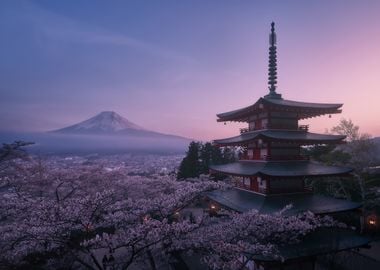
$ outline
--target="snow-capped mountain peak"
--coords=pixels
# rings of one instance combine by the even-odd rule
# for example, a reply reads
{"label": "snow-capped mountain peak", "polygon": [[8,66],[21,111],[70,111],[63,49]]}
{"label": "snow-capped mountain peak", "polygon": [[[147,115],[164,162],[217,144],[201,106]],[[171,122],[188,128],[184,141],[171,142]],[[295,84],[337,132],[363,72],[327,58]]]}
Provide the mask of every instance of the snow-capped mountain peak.
{"label": "snow-capped mountain peak", "polygon": [[133,138],[146,139],[144,142],[148,144],[153,141],[161,140],[161,142],[172,140],[177,140],[188,143],[190,139],[174,135],[161,133],[145,129],[138,125],[132,122],[113,111],[103,111],[93,117],[79,123],[57,130],[53,131],[53,133],[58,133],[68,135],[90,135],[85,137],[89,138],[93,135],[103,135],[100,137],[108,137],[113,139],[123,137],[123,141],[127,141]]}
{"label": "snow-capped mountain peak", "polygon": [[125,130],[139,130],[143,131],[145,129],[131,122],[125,118],[113,111],[103,111],[95,116],[77,124],[60,129],[55,132],[65,132],[83,133],[81,132],[90,133],[111,133],[120,131]]}

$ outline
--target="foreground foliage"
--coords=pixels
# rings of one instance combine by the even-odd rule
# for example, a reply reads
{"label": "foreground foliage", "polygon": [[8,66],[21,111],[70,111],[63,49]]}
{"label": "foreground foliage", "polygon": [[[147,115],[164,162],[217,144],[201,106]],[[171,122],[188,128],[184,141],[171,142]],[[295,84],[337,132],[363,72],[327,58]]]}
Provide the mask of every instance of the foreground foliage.
{"label": "foreground foliage", "polygon": [[247,257],[256,254],[263,254],[280,258],[276,248],[280,244],[299,241],[303,236],[321,226],[332,226],[336,224],[329,218],[320,218],[308,213],[298,216],[287,217],[281,212],[275,215],[261,215],[254,211],[241,214],[224,211],[222,217],[212,217],[200,207],[193,206],[203,202],[204,193],[217,188],[229,188],[224,183],[209,181],[207,177],[193,178],[178,182],[173,175],[162,173],[162,169],[157,164],[157,170],[148,175],[130,175],[126,165],[110,168],[106,161],[79,162],[66,166],[65,159],[51,160],[33,159],[25,160],[14,157],[2,161],[0,211],[0,267],[6,268],[19,267],[45,269],[129,269],[134,267],[140,269],[158,269],[163,265],[181,263],[183,256],[190,256],[196,253],[211,269],[242,269],[247,262],[242,256],[243,252]]}

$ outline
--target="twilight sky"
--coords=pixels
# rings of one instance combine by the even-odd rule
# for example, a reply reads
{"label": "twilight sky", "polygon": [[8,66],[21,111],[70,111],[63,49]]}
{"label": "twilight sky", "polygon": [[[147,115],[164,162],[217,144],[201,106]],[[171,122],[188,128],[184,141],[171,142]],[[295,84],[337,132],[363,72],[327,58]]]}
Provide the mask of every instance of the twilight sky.
{"label": "twilight sky", "polygon": [[45,0],[41,1],[1,0],[0,8],[0,130],[42,131],[60,128],[83,120],[105,110],[112,110],[148,129],[200,139],[214,139],[237,134],[239,125],[217,123],[215,114],[250,105],[267,93],[268,37],[272,20],[276,22],[278,54],[278,91],[287,99],[302,101],[344,103],[342,115],[307,120],[313,131],[321,132],[337,123],[341,117],[351,118],[362,130],[376,136],[380,134],[380,1],[216,1],[146,1]]}

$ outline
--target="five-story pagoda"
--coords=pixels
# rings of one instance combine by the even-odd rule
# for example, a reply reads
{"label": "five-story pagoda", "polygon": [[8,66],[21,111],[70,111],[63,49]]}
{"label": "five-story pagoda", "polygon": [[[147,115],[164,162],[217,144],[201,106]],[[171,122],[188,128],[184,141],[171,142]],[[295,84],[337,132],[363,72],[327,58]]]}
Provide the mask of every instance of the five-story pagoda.
{"label": "five-story pagoda", "polygon": [[218,122],[234,121],[247,123],[248,127],[240,130],[240,135],[230,138],[215,140],[214,143],[219,146],[241,146],[244,150],[238,162],[222,165],[215,165],[210,167],[210,173],[219,173],[234,176],[236,188],[228,191],[221,191],[210,194],[211,199],[229,208],[242,212],[252,209],[256,209],[264,213],[277,211],[289,204],[293,204],[292,212],[311,211],[318,214],[325,213],[332,213],[354,209],[361,206],[357,203],[314,194],[305,185],[305,180],[311,178],[320,179],[330,177],[346,178],[352,170],[344,167],[328,166],[312,162],[308,157],[302,155],[301,146],[333,144],[341,143],[346,137],[340,135],[320,134],[308,132],[308,125],[299,125],[300,120],[323,115],[328,115],[340,113],[343,104],[311,103],[283,99],[281,94],[276,92],[277,76],[276,36],[273,22],[270,35],[269,62],[269,93],[250,106],[225,113],[217,114]]}
{"label": "five-story pagoda", "polygon": [[[318,181],[331,177],[344,179],[349,177],[352,169],[343,167],[322,165],[311,161],[301,154],[301,147],[306,146],[342,143],[346,136],[310,133],[307,125],[299,125],[300,120],[323,115],[340,113],[343,104],[309,103],[287,100],[282,98],[281,94],[276,92],[277,76],[276,47],[276,35],[273,22],[270,37],[269,60],[269,94],[261,98],[253,104],[247,107],[217,115],[219,122],[231,121],[248,123],[248,128],[241,129],[240,135],[233,137],[213,141],[217,146],[241,146],[244,150],[238,162],[227,164],[210,166],[210,173],[230,175],[234,180],[236,185],[233,189],[211,191],[207,196],[212,201],[211,210],[215,212],[220,206],[239,212],[245,212],[253,209],[263,214],[271,214],[279,211],[289,205],[293,206],[284,214],[292,215],[306,211],[310,211],[318,215],[331,214],[337,217],[336,213],[355,213],[355,209],[360,208],[362,204],[346,200],[315,194],[305,186],[305,181],[312,178]],[[275,257],[259,255],[248,258],[253,261],[249,269],[314,269],[319,256],[367,246],[369,239],[349,230],[332,229],[315,231],[298,244],[281,246],[279,251],[284,261],[280,262]]]}

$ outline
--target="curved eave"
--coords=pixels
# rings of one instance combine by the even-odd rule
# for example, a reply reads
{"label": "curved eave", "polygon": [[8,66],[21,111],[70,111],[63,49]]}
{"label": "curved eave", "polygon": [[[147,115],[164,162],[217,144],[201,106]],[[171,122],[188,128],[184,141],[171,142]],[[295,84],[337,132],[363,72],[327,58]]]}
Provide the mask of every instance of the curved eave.
{"label": "curved eave", "polygon": [[334,135],[311,133],[303,131],[285,130],[259,130],[255,131],[247,132],[237,136],[223,139],[215,140],[213,142],[218,145],[223,146],[228,146],[239,145],[250,142],[255,140],[262,139],[266,141],[291,142],[297,143],[301,145],[322,144],[333,144],[340,143],[344,140],[346,136],[342,135]]}
{"label": "curved eave", "polygon": [[269,104],[278,105],[284,107],[289,107],[301,109],[324,109],[329,110],[334,109],[334,110],[338,109],[344,105],[341,103],[319,103],[303,102],[290,100],[280,99],[261,98],[264,104]]}
{"label": "curved eave", "polygon": [[217,118],[217,122],[232,121],[243,121],[238,119],[245,118],[247,114],[251,113],[258,109],[259,109],[257,103],[259,102],[256,102],[256,103],[246,107],[239,109],[227,112],[221,113],[216,115],[218,119]]}
{"label": "curved eave", "polygon": [[272,110],[285,111],[290,111],[298,113],[298,118],[301,119],[315,117],[327,114],[334,114],[341,113],[340,108],[344,105],[340,103],[313,103],[293,101],[291,100],[278,99],[260,98],[257,102],[249,106],[239,109],[223,113],[217,114],[218,119],[216,120],[219,122],[233,121],[244,122],[248,122],[248,117],[254,113],[257,113],[265,110],[260,108],[260,104],[262,104],[266,107],[270,107]]}
{"label": "curved eave", "polygon": [[362,204],[346,200],[320,195],[308,193],[274,195],[272,196],[266,196],[246,190],[235,188],[225,190],[216,190],[207,193],[207,196],[212,200],[224,206],[225,207],[238,212],[246,212],[252,210],[256,210],[260,213],[265,214],[273,214],[283,209],[290,204],[293,207],[285,212],[285,215],[293,215],[305,212],[310,211],[316,214],[328,214],[349,211],[362,207]]}
{"label": "curved eave", "polygon": [[260,176],[260,175],[276,177],[318,177],[341,176],[346,175],[353,171],[353,169],[344,167],[332,166],[328,166],[308,161],[241,161],[222,165],[214,165],[210,166],[211,172],[215,172],[230,175],[247,177],[252,176]]}
{"label": "curved eave", "polygon": [[[338,228],[320,228],[304,237],[300,242],[292,244],[286,244],[279,247],[279,252],[281,259],[285,261],[294,260],[300,260],[300,258],[308,258],[338,252],[366,247],[371,242],[371,238],[367,236],[364,236],[350,229]],[[279,262],[280,258],[272,256],[259,254],[251,257],[254,260],[258,262]]]}

